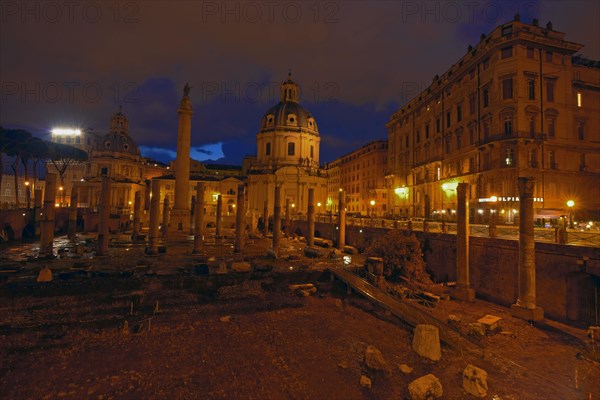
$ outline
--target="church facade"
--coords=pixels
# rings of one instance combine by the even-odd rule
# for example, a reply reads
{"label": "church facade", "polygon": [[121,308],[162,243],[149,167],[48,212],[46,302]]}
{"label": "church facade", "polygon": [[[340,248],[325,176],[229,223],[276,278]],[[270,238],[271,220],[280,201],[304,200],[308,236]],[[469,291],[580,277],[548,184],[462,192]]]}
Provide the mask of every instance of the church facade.
{"label": "church facade", "polygon": [[281,201],[282,213],[284,216],[287,203],[291,214],[298,216],[307,214],[308,206],[308,188],[315,188],[315,208],[319,202],[325,206],[327,198],[327,182],[326,171],[319,166],[320,137],[317,123],[312,114],[299,104],[299,86],[291,78],[291,74],[280,86],[281,101],[269,109],[261,118],[259,131],[257,135],[257,155],[248,171],[248,214],[263,216],[266,203],[269,216],[274,214],[274,193],[276,185],[281,187]]}

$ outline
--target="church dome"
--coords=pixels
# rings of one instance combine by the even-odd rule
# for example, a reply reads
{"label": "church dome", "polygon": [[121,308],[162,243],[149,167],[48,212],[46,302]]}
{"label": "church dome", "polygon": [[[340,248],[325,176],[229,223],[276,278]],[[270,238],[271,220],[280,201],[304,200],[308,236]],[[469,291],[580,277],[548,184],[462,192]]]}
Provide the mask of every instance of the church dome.
{"label": "church dome", "polygon": [[304,131],[319,136],[318,128],[315,120],[309,111],[302,107],[298,102],[299,86],[291,80],[291,72],[287,80],[282,83],[280,89],[281,101],[277,104],[269,109],[262,117],[260,127],[260,133],[276,130]]}
{"label": "church dome", "polygon": [[95,150],[102,152],[111,152],[122,153],[137,156],[141,154],[137,145],[132,138],[125,134],[119,133],[115,133],[111,132],[106,134],[97,142]]}
{"label": "church dome", "polygon": [[126,117],[122,112],[121,106],[119,110],[111,119],[110,131],[101,138],[96,144],[95,150],[101,152],[113,152],[138,156],[140,155],[139,148],[132,138],[128,134],[128,121]]}

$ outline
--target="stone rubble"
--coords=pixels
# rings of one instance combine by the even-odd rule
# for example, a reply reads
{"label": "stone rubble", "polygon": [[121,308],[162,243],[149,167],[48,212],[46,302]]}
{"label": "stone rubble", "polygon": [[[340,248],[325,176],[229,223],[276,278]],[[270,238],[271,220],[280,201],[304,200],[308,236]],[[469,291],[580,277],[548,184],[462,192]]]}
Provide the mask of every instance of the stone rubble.
{"label": "stone rubble", "polygon": [[432,325],[420,324],[416,326],[412,343],[412,348],[418,355],[438,362],[441,358],[441,348],[440,344],[439,331],[437,327]]}
{"label": "stone rubble", "polygon": [[417,379],[410,383],[408,387],[409,393],[411,397],[411,400],[430,400],[442,397],[443,393],[443,389],[440,380],[432,374],[428,374]]}

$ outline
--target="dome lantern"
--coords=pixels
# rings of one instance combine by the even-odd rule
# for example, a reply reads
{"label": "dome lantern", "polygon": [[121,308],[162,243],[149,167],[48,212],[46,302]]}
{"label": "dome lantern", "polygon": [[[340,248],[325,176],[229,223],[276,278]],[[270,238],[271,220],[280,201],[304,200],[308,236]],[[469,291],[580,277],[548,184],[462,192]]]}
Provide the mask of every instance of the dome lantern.
{"label": "dome lantern", "polygon": [[288,79],[281,84],[280,89],[281,98],[281,102],[290,102],[299,103],[299,94],[298,96],[299,89],[298,85],[292,81],[291,76],[291,70],[288,74]]}

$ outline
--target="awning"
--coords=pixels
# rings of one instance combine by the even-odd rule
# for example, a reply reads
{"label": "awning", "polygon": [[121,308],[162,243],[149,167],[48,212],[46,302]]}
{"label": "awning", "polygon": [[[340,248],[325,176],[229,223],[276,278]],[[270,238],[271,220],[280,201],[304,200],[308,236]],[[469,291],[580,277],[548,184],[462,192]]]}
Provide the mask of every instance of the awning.
{"label": "awning", "polygon": [[549,219],[557,219],[568,214],[567,210],[555,208],[536,208],[535,211],[534,219],[542,218]]}

